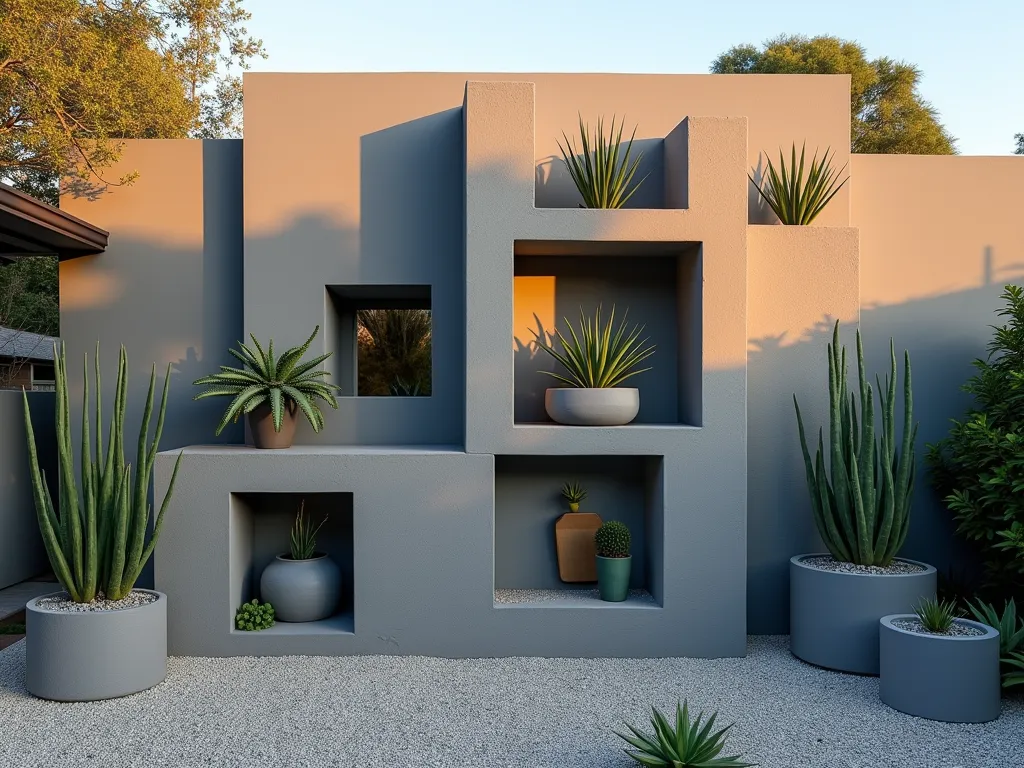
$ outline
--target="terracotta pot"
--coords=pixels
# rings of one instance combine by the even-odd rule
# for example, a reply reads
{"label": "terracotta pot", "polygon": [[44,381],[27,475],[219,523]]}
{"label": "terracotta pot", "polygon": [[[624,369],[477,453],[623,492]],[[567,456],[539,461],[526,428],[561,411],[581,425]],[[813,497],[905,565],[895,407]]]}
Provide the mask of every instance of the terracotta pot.
{"label": "terracotta pot", "polygon": [[296,427],[296,413],[298,409],[297,405],[294,401],[288,400],[285,405],[280,432],[275,432],[272,411],[269,403],[262,404],[248,414],[249,424],[255,447],[262,449],[281,449],[291,447]]}
{"label": "terracotta pot", "polygon": [[556,548],[560,579],[564,582],[592,582],[597,580],[595,533],[602,523],[601,517],[595,513],[577,512],[570,512],[562,515],[555,524]]}

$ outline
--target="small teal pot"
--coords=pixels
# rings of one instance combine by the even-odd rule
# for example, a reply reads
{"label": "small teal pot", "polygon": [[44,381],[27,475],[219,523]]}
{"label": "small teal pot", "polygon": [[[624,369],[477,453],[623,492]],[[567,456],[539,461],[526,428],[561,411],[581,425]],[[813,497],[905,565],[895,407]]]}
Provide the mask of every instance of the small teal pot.
{"label": "small teal pot", "polygon": [[605,557],[598,555],[596,559],[599,591],[601,599],[610,602],[620,602],[627,599],[631,572],[631,555],[623,558]]}

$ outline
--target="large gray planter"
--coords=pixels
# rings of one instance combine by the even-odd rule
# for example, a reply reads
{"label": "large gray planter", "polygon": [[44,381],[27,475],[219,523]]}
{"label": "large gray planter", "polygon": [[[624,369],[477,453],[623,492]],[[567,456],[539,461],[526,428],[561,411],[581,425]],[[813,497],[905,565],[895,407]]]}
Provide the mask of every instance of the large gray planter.
{"label": "large gray planter", "polygon": [[999,632],[990,626],[965,619],[958,619],[956,623],[985,631],[980,636],[926,634],[895,626],[892,621],[917,619],[912,613],[884,616],[880,621],[880,697],[885,704],[904,713],[933,720],[958,723],[979,723],[997,719],[1000,714]]}
{"label": "large gray planter", "polygon": [[261,577],[260,588],[262,600],[273,605],[276,620],[287,622],[303,622],[316,621],[329,617],[335,612],[340,594],[341,576],[338,566],[325,554],[318,554],[310,560],[295,560],[285,556],[279,556],[265,568]]}
{"label": "large gray planter", "polygon": [[796,556],[790,559],[790,642],[792,654],[807,662],[834,670],[871,675],[879,675],[878,621],[885,615],[910,612],[924,598],[934,598],[936,593],[936,569],[925,563],[899,558],[904,562],[920,565],[924,570],[909,574],[873,574],[836,572],[813,567],[801,562],[808,557],[829,557],[825,554]]}
{"label": "large gray planter", "polygon": [[549,416],[557,423],[568,425],[595,426],[620,426],[630,423],[636,416],[639,410],[639,391],[635,388],[580,388],[565,387],[547,389],[545,395],[545,409]]}
{"label": "large gray planter", "polygon": [[37,697],[60,701],[91,701],[119,697],[149,689],[165,679],[167,651],[167,599],[164,594],[147,590],[135,590],[157,595],[157,600],[141,606],[121,610],[69,612],[57,611],[39,606],[39,599],[65,594],[60,592],[42,596],[29,602],[26,607],[26,689]]}

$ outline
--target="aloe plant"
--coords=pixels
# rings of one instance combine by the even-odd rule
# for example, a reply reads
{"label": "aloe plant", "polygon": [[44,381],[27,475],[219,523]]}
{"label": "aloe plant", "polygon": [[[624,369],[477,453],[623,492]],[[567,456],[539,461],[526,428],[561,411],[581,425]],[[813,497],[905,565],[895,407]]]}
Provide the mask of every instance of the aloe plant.
{"label": "aloe plant", "polygon": [[928,632],[938,634],[945,634],[950,630],[954,622],[960,615],[956,602],[952,600],[942,601],[932,598],[923,598],[914,610],[920,624]]}
{"label": "aloe plant", "polygon": [[819,162],[816,151],[805,174],[805,153],[806,145],[802,146],[799,161],[797,161],[795,142],[792,147],[791,158],[788,166],[780,149],[778,169],[766,155],[768,169],[760,185],[752,175],[748,175],[762,197],[784,225],[808,225],[816,218],[849,179],[838,180],[847,166],[837,170],[832,167],[834,152],[830,158],[828,147]]}
{"label": "aloe plant", "polygon": [[801,412],[795,394],[794,401],[807,480],[816,527],[831,555],[838,560],[869,566],[888,566],[902,546],[907,535],[915,473],[914,445],[918,426],[913,423],[912,381],[909,353],[904,352],[903,417],[901,450],[896,449],[895,420],[897,368],[894,346],[890,340],[891,369],[884,385],[876,378],[881,406],[881,431],[875,432],[874,392],[866,376],[860,330],[856,335],[859,378],[859,397],[848,389],[846,348],[840,345],[838,321],[828,351],[828,370],[830,413],[829,463],[827,469],[822,433],[819,429],[818,449],[813,464],[808,449]]}
{"label": "aloe plant", "polygon": [[622,208],[645,180],[646,176],[633,184],[633,180],[643,155],[642,151],[631,160],[632,146],[636,131],[636,127],[620,157],[624,121],[619,123],[617,133],[614,115],[608,137],[605,135],[603,118],[598,118],[596,130],[591,137],[589,126],[579,116],[580,148],[563,132],[565,146],[558,142],[566,167],[584,201],[580,206],[586,208],[611,209]]}
{"label": "aloe plant", "polygon": [[313,558],[315,553],[316,535],[327,520],[326,515],[320,524],[313,528],[310,520],[304,516],[304,499],[300,504],[291,532],[290,543],[290,552],[292,560],[308,560]]}
{"label": "aloe plant", "polygon": [[999,631],[1002,686],[1006,688],[1024,684],[1024,618],[1018,619],[1015,601],[1012,598],[1004,604],[1003,614],[999,614],[993,605],[980,600],[976,602],[967,602],[969,608],[976,620]]}
{"label": "aloe plant", "polygon": [[80,489],[76,481],[69,409],[64,343],[54,346],[56,407],[55,419],[58,467],[58,501],[56,505],[40,470],[27,394],[23,393],[25,418],[34,503],[42,538],[52,570],[73,601],[87,604],[99,598],[118,600],[128,595],[156,546],[182,458],[180,452],[147,544],[146,533],[151,511],[148,500],[150,481],[165,418],[171,368],[167,369],[153,442],[147,442],[154,401],[156,369],[153,365],[138,441],[136,470],[133,478],[131,465],[125,463],[123,435],[127,395],[127,354],[121,346],[114,397],[114,409],[105,454],[102,435],[101,384],[98,343],[94,362],[96,390],[95,415],[96,422],[95,459],[92,454],[89,414],[90,406],[88,358],[84,362]]}
{"label": "aloe plant", "polygon": [[714,731],[717,712],[713,713],[704,722],[704,712],[699,713],[695,719],[691,719],[686,701],[682,705],[678,704],[674,726],[657,708],[653,708],[652,725],[654,734],[647,734],[627,724],[632,736],[616,732],[618,736],[630,744],[635,750],[623,750],[635,761],[646,766],[664,766],[668,768],[750,768],[756,764],[743,762],[740,755],[719,757],[725,746],[726,735],[732,725]]}
{"label": "aloe plant", "polygon": [[577,481],[572,481],[564,484],[561,490],[561,494],[568,502],[572,511],[577,511],[581,502],[586,499],[588,494],[584,487]]}
{"label": "aloe plant", "polygon": [[556,351],[537,331],[533,331],[537,345],[559,362],[566,371],[565,375],[556,372],[541,371],[571,386],[581,388],[609,388],[617,386],[629,378],[650,369],[635,367],[654,353],[655,347],[642,338],[643,326],[635,326],[627,332],[624,315],[622,323],[615,327],[615,310],[614,306],[606,324],[601,321],[601,306],[597,309],[593,319],[586,317],[581,307],[580,316],[580,327],[578,333],[565,318],[569,338],[556,329],[555,334],[562,347],[562,352]]}

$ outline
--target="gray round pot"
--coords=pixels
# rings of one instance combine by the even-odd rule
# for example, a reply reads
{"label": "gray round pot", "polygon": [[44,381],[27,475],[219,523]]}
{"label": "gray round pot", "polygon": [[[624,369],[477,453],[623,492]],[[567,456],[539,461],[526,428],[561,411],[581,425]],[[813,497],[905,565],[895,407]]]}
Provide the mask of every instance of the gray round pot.
{"label": "gray round pot", "polygon": [[904,558],[899,561],[923,566],[924,570],[910,574],[871,574],[834,572],[813,567],[801,562],[808,557],[829,557],[827,553],[794,556],[790,561],[790,644],[792,653],[803,661],[839,671],[873,675],[879,675],[878,621],[885,615],[910,612],[923,598],[934,598],[936,594],[936,569],[929,565]]}
{"label": "gray round pot", "polygon": [[586,426],[617,426],[629,424],[637,415],[639,408],[639,391],[635,388],[547,388],[545,395],[545,409],[550,418],[559,424]]}
{"label": "gray round pot", "polygon": [[260,582],[261,599],[273,606],[276,620],[287,622],[305,622],[316,621],[332,616],[337,606],[341,585],[341,574],[337,565],[326,554],[318,553],[310,560],[293,560],[290,556],[280,555],[264,569]]}
{"label": "gray round pot", "polygon": [[983,635],[942,635],[921,633],[895,626],[893,620],[917,620],[914,614],[895,614],[880,618],[880,674],[879,691],[882,702],[897,710],[918,717],[953,723],[979,723],[994,720],[1000,716],[1000,651],[999,632],[990,626],[966,619],[957,619],[956,623],[985,631]]}
{"label": "gray round pot", "polygon": [[38,600],[66,594],[57,592],[31,600],[26,606],[26,689],[39,698],[61,701],[93,701],[129,695],[152,687],[165,679],[167,651],[167,599],[164,594],[147,590],[134,590],[157,595],[158,599],[145,605],[121,610],[66,612],[40,607]]}

